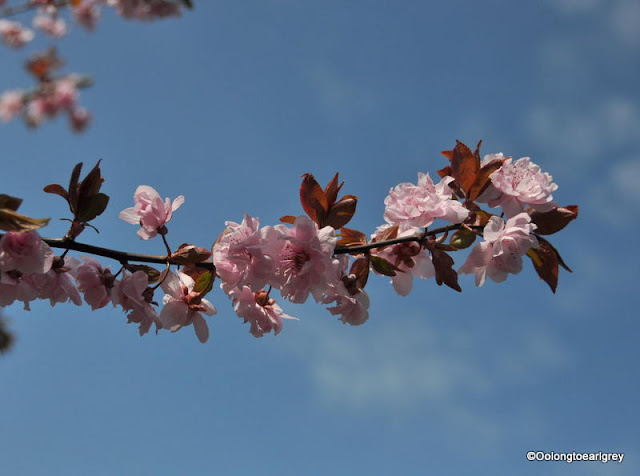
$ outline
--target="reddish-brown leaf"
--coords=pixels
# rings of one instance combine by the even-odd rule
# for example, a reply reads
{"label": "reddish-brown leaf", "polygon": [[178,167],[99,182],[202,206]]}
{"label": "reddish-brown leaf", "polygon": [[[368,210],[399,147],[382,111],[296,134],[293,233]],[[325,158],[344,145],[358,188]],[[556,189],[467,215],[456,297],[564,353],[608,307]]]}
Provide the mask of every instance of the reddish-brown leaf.
{"label": "reddish-brown leaf", "polygon": [[352,229],[344,227],[341,227],[340,233],[342,236],[342,240],[338,241],[338,245],[342,246],[346,246],[367,245],[367,238],[365,234],[357,230]]}
{"label": "reddish-brown leaf", "polygon": [[457,273],[453,268],[454,260],[444,251],[436,248],[434,241],[427,243],[427,247],[431,253],[433,265],[434,265],[436,282],[439,285],[444,284],[461,293],[461,289],[458,283],[458,277]]}
{"label": "reddish-brown leaf", "polygon": [[482,210],[475,210],[470,212],[469,216],[465,219],[464,223],[469,226],[480,226],[484,227],[488,223],[490,219],[494,215]]}
{"label": "reddish-brown leaf", "polygon": [[446,157],[449,161],[453,160],[454,155],[454,151],[452,150],[448,150],[446,151],[442,151],[441,154]]}
{"label": "reddish-brown leaf", "polygon": [[182,244],[178,249],[178,250],[171,255],[171,259],[181,266],[189,263],[198,263],[203,262],[210,258],[211,253],[208,249],[190,244]]}
{"label": "reddish-brown leaf", "polygon": [[80,183],[78,192],[80,200],[81,200],[85,197],[93,196],[100,192],[101,186],[105,179],[101,175],[101,171],[99,166],[102,159],[99,159],[97,163],[94,167]]}
{"label": "reddish-brown leaf", "polygon": [[476,156],[466,145],[459,141],[458,140],[453,151],[453,157],[451,161],[452,176],[468,198],[469,191],[475,182],[478,173],[480,169],[480,161]]}
{"label": "reddish-brown leaf", "polygon": [[452,176],[452,170],[450,165],[447,165],[447,166],[437,171],[438,175],[442,178],[446,177],[447,176]]}
{"label": "reddish-brown leaf", "polygon": [[563,261],[557,250],[544,238],[538,237],[539,247],[529,249],[527,254],[531,259],[535,269],[540,278],[546,282],[555,294],[558,282],[559,266],[561,266],[571,273],[571,270]]}
{"label": "reddish-brown leaf", "polygon": [[344,184],[344,181],[338,185],[338,173],[336,173],[332,179],[327,185],[324,190],[325,196],[329,208],[336,202],[338,193]]}
{"label": "reddish-brown leaf", "polygon": [[45,186],[43,190],[47,193],[56,194],[60,196],[66,200],[68,202],[69,199],[67,191],[61,185],[57,184],[50,184],[46,186]]}
{"label": "reddish-brown leaf", "polygon": [[369,274],[369,269],[370,260],[369,255],[365,257],[356,259],[353,263],[349,274],[355,275],[357,282],[359,288],[363,290],[366,285]]}
{"label": "reddish-brown leaf", "polygon": [[482,167],[478,172],[475,180],[468,193],[467,199],[472,201],[482,194],[491,183],[489,176],[501,167],[503,162],[500,159],[496,159]]}
{"label": "reddish-brown leaf", "polygon": [[109,196],[102,193],[82,198],[79,202],[78,209],[76,216],[79,222],[87,222],[92,220],[104,212],[109,202]]}
{"label": "reddish-brown leaf", "polygon": [[357,205],[357,197],[352,195],[345,195],[336,203],[331,206],[327,215],[323,223],[324,226],[330,226],[337,230],[341,228],[349,222],[355,213]]}
{"label": "reddish-brown leaf", "polygon": [[372,240],[372,242],[377,242],[391,240],[397,238],[398,231],[399,225],[394,225],[386,228],[382,231],[376,234]]}
{"label": "reddish-brown leaf", "polygon": [[544,213],[535,211],[531,213],[531,221],[537,226],[536,233],[544,235],[547,235],[555,233],[561,230],[569,224],[570,222],[578,217],[579,209],[578,205],[569,205],[565,207],[559,207]]}
{"label": "reddish-brown leaf", "polygon": [[328,206],[325,194],[323,190],[318,183],[312,174],[306,174],[302,175],[303,179],[300,190],[300,198],[301,204],[304,210],[311,219],[319,225],[323,222],[328,211]]}
{"label": "reddish-brown leaf", "polygon": [[77,211],[78,199],[78,183],[83,164],[84,163],[80,162],[74,168],[72,172],[68,189],[68,200],[71,212],[75,215]]}
{"label": "reddish-brown leaf", "polygon": [[279,220],[284,223],[293,224],[295,223],[296,219],[296,217],[291,215],[287,215],[286,216],[282,216]]}

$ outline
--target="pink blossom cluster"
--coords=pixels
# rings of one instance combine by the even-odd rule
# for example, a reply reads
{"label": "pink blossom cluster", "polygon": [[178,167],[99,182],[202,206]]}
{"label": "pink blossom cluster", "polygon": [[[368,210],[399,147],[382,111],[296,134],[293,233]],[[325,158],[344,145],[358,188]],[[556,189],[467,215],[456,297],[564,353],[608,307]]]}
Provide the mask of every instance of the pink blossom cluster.
{"label": "pink blossom cluster", "polygon": [[435,219],[443,219],[452,223],[460,223],[466,218],[469,212],[460,202],[452,198],[452,191],[449,184],[453,181],[453,177],[444,177],[438,184],[434,184],[429,174],[419,173],[417,186],[411,183],[402,183],[391,189],[384,202],[385,206],[384,219],[390,224],[398,224],[402,230],[418,227],[424,228],[430,226]]}
{"label": "pink blossom cluster", "polygon": [[[23,301],[26,310],[34,299],[49,299],[51,305],[68,300],[80,306],[82,298],[94,311],[111,303],[123,310],[129,323],[136,323],[142,336],[153,327],[174,332],[191,325],[199,341],[207,342],[210,332],[205,316],[216,315],[216,308],[205,296],[212,290],[214,278],[220,278],[219,286],[228,297],[237,316],[248,324],[251,335],[280,334],[285,319],[297,319],[285,313],[271,293],[277,289],[282,299],[301,304],[311,297],[344,323],[359,325],[368,320],[370,299],[365,289],[370,270],[390,277],[394,291],[404,297],[412,291],[414,278],[431,279],[459,291],[457,274],[474,274],[477,287],[484,285],[486,278],[499,283],[522,270],[522,257],[530,255],[539,274],[555,290],[555,282],[549,277],[549,255],[556,268],[561,259],[553,247],[540,236],[556,232],[577,216],[577,206],[556,207],[550,194],[558,188],[528,157],[514,162],[496,153],[485,158],[491,169],[476,168],[478,187],[477,201],[505,210],[500,216],[483,211],[468,198],[461,203],[471,182],[466,175],[467,189],[460,187],[461,179],[445,175],[436,185],[428,174],[419,174],[418,184],[402,183],[391,189],[385,201],[384,224],[378,227],[370,242],[362,232],[344,227],[321,226],[339,191],[337,175],[324,190],[306,173],[301,190],[301,201],[309,216],[285,216],[279,225],[261,226],[259,219],[246,214],[240,223],[228,221],[210,251],[186,244],[173,253],[165,237],[174,212],[184,204],[184,196],[163,199],[153,187],[140,185],[133,194],[134,205],[120,212],[120,218],[138,227],[139,238],[146,240],[160,235],[167,251],[167,269],[161,273],[148,267],[123,266],[116,274],[93,258],[83,257],[82,263],[65,255],[57,256],[35,231],[9,232],[0,239],[0,307]],[[67,198],[73,209],[84,205],[82,200],[95,200],[100,194],[88,195],[81,200],[70,192],[98,186],[102,180],[97,166],[81,184],[76,173],[68,191],[56,184],[46,187]],[[471,248],[465,263],[455,271],[449,252]],[[453,224],[428,232],[427,228],[438,219]],[[197,266],[210,258],[216,274]],[[3,195],[1,206],[16,207],[16,202]],[[159,304],[153,297],[158,288],[165,292]],[[455,176],[461,168],[456,162],[449,170]],[[171,272],[170,262],[185,267]],[[355,214],[355,205],[345,213]],[[456,231],[447,243],[448,232]]]}
{"label": "pink blossom cluster", "polygon": [[74,258],[64,257],[55,257],[50,247],[42,240],[36,231],[29,232],[11,232],[4,235],[0,241],[0,305],[5,306],[17,301],[23,302],[25,309],[29,310],[29,303],[36,299],[49,299],[52,306],[56,304],[70,300],[77,305],[81,305],[81,298],[73,282],[79,263]]}
{"label": "pink blossom cluster", "polygon": [[11,90],[0,94],[0,120],[7,122],[21,115],[29,126],[35,127],[39,125],[46,119],[52,119],[63,113],[67,115],[72,131],[81,132],[86,128],[91,119],[90,113],[78,104],[78,86],[79,78],[73,75],[68,75],[59,79],[48,82],[43,82],[36,90],[29,93],[21,90]]}
{"label": "pink blossom cluster", "polygon": [[[491,184],[478,201],[487,202],[490,207],[501,207],[507,217],[512,217],[524,211],[528,205],[533,209],[542,212],[546,212],[557,206],[553,199],[552,193],[558,188],[550,174],[541,171],[540,167],[531,161],[530,157],[523,157],[514,162],[512,158],[507,158],[499,169],[490,175]],[[503,153],[486,155],[482,163],[488,163],[496,159],[503,159]]]}
{"label": "pink blossom cluster", "polygon": [[7,20],[0,18],[0,36],[4,44],[13,48],[21,48],[27,43],[33,40],[35,35],[33,31],[23,26],[20,22]]}
{"label": "pink blossom cluster", "polygon": [[[334,229],[329,226],[319,229],[316,223],[305,216],[298,216],[292,226],[280,225],[259,227],[259,220],[246,214],[242,223],[227,222],[227,227],[215,243],[213,250],[213,258],[223,291],[231,298],[238,316],[251,323],[251,333],[258,337],[271,330],[277,334],[282,327],[282,318],[289,318],[268,294],[274,288],[279,290],[282,297],[296,303],[304,303],[311,295],[316,302],[326,304],[340,302],[343,320],[352,324],[358,324],[366,321],[368,314],[368,301],[363,290],[357,289],[347,290],[342,281],[345,276],[347,261],[333,256],[337,240]],[[351,297],[362,294],[358,299]]]}
{"label": "pink blossom cluster", "polygon": [[475,274],[476,286],[482,286],[487,277],[496,282],[502,282],[506,279],[508,274],[518,274],[522,268],[522,258],[530,248],[538,246],[538,241],[532,234],[536,227],[531,221],[530,215],[526,213],[521,213],[505,221],[497,216],[492,216],[483,231],[484,240],[475,245],[463,266],[459,269],[459,273],[466,274]]}
{"label": "pink blossom cluster", "polygon": [[0,306],[7,306],[16,301],[22,301],[26,310],[30,310],[30,302],[39,299],[49,299],[51,305],[68,301],[81,306],[83,296],[86,303],[94,310],[105,307],[109,302],[120,307],[127,315],[128,322],[139,324],[140,335],[147,333],[153,324],[157,329],[164,328],[174,331],[193,324],[198,338],[204,343],[208,337],[208,328],[200,313],[211,315],[215,313],[215,309],[211,303],[192,294],[193,280],[185,274],[169,272],[163,282],[162,287],[166,294],[163,300],[164,306],[161,313],[157,312],[147,275],[142,271],[129,272],[125,270],[119,279],[92,257],[83,257],[83,264],[71,257],[55,256],[50,247],[42,240],[36,231],[26,232],[9,232],[0,239]]}
{"label": "pink blossom cluster", "polygon": [[[69,28],[63,14],[67,7],[75,23],[92,32],[97,26],[103,7],[112,8],[123,18],[144,21],[180,16],[186,2],[175,0],[84,0],[76,2],[58,2],[51,0],[26,0],[27,4],[37,10],[31,21],[32,30],[18,21],[0,18],[0,40],[6,45],[12,48],[20,48],[34,39],[36,30],[54,39],[59,39],[67,35]],[[68,89],[69,84],[65,84],[70,78],[53,78],[48,74],[36,75],[40,83],[34,90],[28,91],[10,90],[0,95],[0,119],[6,122],[22,114],[28,126],[38,126],[46,119],[52,119],[62,111],[68,113],[70,127],[75,132],[81,132],[86,128],[90,120],[90,114],[86,109],[72,105],[64,105],[58,101],[58,89]],[[77,83],[72,90],[59,91],[63,94],[76,96]]]}

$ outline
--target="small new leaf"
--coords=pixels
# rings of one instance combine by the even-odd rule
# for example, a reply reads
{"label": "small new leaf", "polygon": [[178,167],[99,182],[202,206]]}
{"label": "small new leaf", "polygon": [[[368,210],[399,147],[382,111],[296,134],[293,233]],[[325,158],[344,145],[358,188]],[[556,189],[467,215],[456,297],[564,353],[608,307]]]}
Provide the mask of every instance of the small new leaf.
{"label": "small new leaf", "polygon": [[391,263],[385,259],[378,256],[372,255],[371,258],[371,264],[374,270],[380,274],[388,276],[395,276],[397,271],[399,271],[397,267],[396,267]]}
{"label": "small new leaf", "polygon": [[210,271],[206,271],[200,275],[197,279],[194,286],[193,291],[203,296],[208,293],[212,289],[214,281],[214,276]]}
{"label": "small new leaf", "polygon": [[472,231],[466,228],[462,228],[453,234],[450,240],[450,244],[457,249],[465,249],[469,247],[473,244],[475,240],[477,235]]}
{"label": "small new leaf", "polygon": [[296,217],[291,215],[287,215],[286,216],[282,216],[279,220],[284,223],[293,224],[295,223],[296,219]]}

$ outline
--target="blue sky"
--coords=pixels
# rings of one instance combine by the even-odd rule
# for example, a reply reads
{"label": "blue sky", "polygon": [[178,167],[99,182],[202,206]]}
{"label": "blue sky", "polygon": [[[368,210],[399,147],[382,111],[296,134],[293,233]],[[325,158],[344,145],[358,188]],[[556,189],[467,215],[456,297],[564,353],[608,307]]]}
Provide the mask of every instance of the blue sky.
{"label": "blue sky", "polygon": [[[23,213],[54,218],[43,236],[64,235],[65,202],[41,191],[46,183],[65,182],[75,162],[103,159],[104,191],[112,197],[109,208],[96,222],[100,235],[87,231],[82,240],[117,249],[162,254],[162,242],[138,240],[135,228],[117,218],[139,184],[153,185],[163,196],[185,195],[187,201],[171,221],[169,242],[210,246],[228,220],[239,221],[245,211],[272,225],[281,215],[302,213],[297,199],[300,175],[311,171],[324,184],[338,170],[346,183],[344,190],[361,198],[352,226],[369,233],[382,223],[383,201],[390,187],[444,166],[440,153],[459,139],[469,144],[484,138],[484,152],[530,157],[556,178],[558,202],[581,205],[580,218],[552,240],[575,273],[562,273],[556,296],[528,268],[502,285],[490,283],[476,290],[472,277],[462,277],[463,294],[436,286],[434,280],[416,283],[412,295],[402,299],[381,276],[370,280],[371,317],[363,327],[344,326],[319,305],[281,304],[301,321],[287,322],[281,335],[254,339],[219,290],[211,296],[219,315],[210,318],[211,342],[201,346],[191,330],[141,337],[118,310],[35,303],[30,313],[15,305],[3,310],[18,340],[13,351],[0,360],[2,423],[0,446],[4,475],[216,474],[233,475],[473,474],[630,475],[640,472],[638,334],[636,309],[640,184],[640,105],[637,87],[640,70],[640,5],[634,0],[451,1],[431,2],[261,0],[241,2],[196,2],[196,9],[180,19],[141,25],[106,14],[94,35],[76,29],[58,44],[69,70],[94,74],[97,84],[82,93],[82,101],[96,116],[85,135],[74,136],[61,120],[32,132],[17,121],[1,127],[3,193],[24,198]],[[626,452],[623,464],[527,462],[528,450]],[[30,84],[19,63],[25,54],[0,48],[0,91]],[[41,38],[27,53],[47,45]]]}

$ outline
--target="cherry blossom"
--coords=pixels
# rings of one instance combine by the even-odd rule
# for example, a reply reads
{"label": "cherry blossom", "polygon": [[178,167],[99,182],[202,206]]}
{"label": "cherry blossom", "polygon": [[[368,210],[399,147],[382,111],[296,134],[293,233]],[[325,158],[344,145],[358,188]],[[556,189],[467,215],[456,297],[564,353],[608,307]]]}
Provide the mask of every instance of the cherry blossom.
{"label": "cherry blossom", "polygon": [[19,115],[22,110],[24,103],[24,92],[19,90],[10,90],[0,94],[0,118],[5,122],[7,122]]}
{"label": "cherry blossom", "polygon": [[233,301],[233,306],[236,313],[239,317],[243,318],[245,323],[251,322],[250,333],[256,337],[261,337],[265,334],[273,330],[276,336],[282,330],[283,324],[282,319],[297,319],[284,313],[278,304],[276,304],[274,299],[270,298],[268,292],[262,290],[254,293],[249,287],[244,286],[240,289],[236,288],[231,294]]}
{"label": "cherry blossom", "polygon": [[54,260],[50,270],[43,274],[39,273],[24,275],[23,279],[28,280],[38,292],[39,299],[49,299],[51,306],[56,304],[65,302],[69,300],[79,306],[83,303],[74,279],[79,263],[75,258],[67,257],[56,257]]}
{"label": "cherry blossom", "polygon": [[96,259],[89,257],[83,257],[84,263],[78,267],[76,278],[78,288],[84,295],[85,300],[91,307],[94,310],[104,307],[111,301],[111,296],[112,290],[115,284],[115,279],[109,268],[104,268]]}
{"label": "cherry blossom", "polygon": [[0,269],[6,271],[17,270],[23,273],[45,273],[49,271],[53,262],[54,254],[50,247],[44,242],[36,231],[28,232],[10,232],[5,234],[0,241]]}
{"label": "cherry blossom", "polygon": [[333,315],[341,315],[340,320],[344,323],[356,326],[363,324],[367,321],[369,316],[368,309],[370,305],[370,301],[367,293],[363,290],[356,288],[351,288],[351,292],[346,286],[344,280],[340,280],[334,287],[333,285],[323,299],[323,303],[327,304],[331,303],[335,303],[335,305],[326,309]]}
{"label": "cherry blossom", "polygon": [[[435,270],[429,254],[416,242],[406,242],[374,251],[376,255],[387,260],[397,268],[395,276],[391,276],[391,282],[396,293],[402,296],[406,296],[411,292],[413,284],[413,277],[424,279],[432,278],[435,274]],[[413,236],[418,236],[422,231],[418,228],[412,228],[399,233],[398,238]],[[380,231],[384,230],[384,225],[377,230]]]}
{"label": "cherry blossom", "polygon": [[201,297],[199,293],[193,291],[195,283],[191,277],[181,272],[175,273],[169,272],[161,286],[166,294],[163,299],[164,306],[159,317],[163,327],[175,332],[186,326],[193,325],[197,337],[203,344],[208,340],[209,330],[206,322],[200,313],[202,312],[209,316],[216,314],[216,309],[209,301]]}
{"label": "cherry blossom", "polygon": [[228,293],[237,287],[249,286],[253,290],[257,291],[264,287],[273,273],[273,261],[271,257],[264,254],[264,249],[267,242],[265,238],[265,229],[260,229],[258,219],[245,214],[244,218],[241,224],[229,221],[225,222],[227,227],[218,238],[213,248],[213,260],[216,267],[216,272],[222,281],[221,286],[224,291]]}
{"label": "cherry blossom", "polygon": [[142,271],[136,271],[132,274],[125,271],[121,280],[116,282],[112,291],[112,300],[114,305],[120,305],[125,311],[129,311],[139,307],[144,306],[145,298],[143,294],[148,286],[148,279],[146,274]]}
{"label": "cherry blossom", "polygon": [[23,46],[34,38],[34,32],[26,27],[23,27],[21,23],[14,21],[5,20],[0,18],[0,34],[4,43],[9,46],[15,48],[19,48]]}
{"label": "cherry blossom", "polygon": [[76,107],[70,111],[69,119],[71,128],[74,132],[81,132],[85,130],[91,120],[91,113],[84,108]]}
{"label": "cherry blossom", "polygon": [[135,323],[139,324],[138,329],[141,336],[147,333],[150,329],[152,325],[156,324],[156,334],[162,326],[158,315],[155,309],[150,302],[145,301],[141,306],[136,307],[127,315],[128,323]]}
{"label": "cherry blossom", "polygon": [[514,162],[511,158],[506,159],[501,168],[490,175],[493,186],[498,193],[488,199],[489,207],[502,207],[507,217],[512,217],[524,211],[527,204],[541,212],[549,211],[556,206],[552,194],[558,187],[553,181],[552,175],[542,172],[539,166],[532,162],[528,156]]}
{"label": "cherry blossom", "polygon": [[61,38],[67,34],[67,29],[65,20],[54,15],[44,13],[40,13],[33,18],[33,27],[38,29],[44,33],[49,35],[57,39]]}
{"label": "cherry blossom", "polygon": [[291,228],[281,225],[269,227],[265,230],[265,238],[268,242],[265,248],[265,253],[274,259],[274,274],[269,284],[279,289],[283,297],[295,303],[305,302],[310,292],[319,303],[327,287],[337,279],[340,263],[333,255],[337,241],[334,228],[327,226],[319,230],[316,223],[305,216],[298,216]]}
{"label": "cherry blossom", "polygon": [[126,209],[119,213],[119,218],[129,223],[142,226],[137,233],[141,239],[146,240],[155,236],[159,233],[166,234],[167,230],[165,225],[171,220],[173,212],[179,208],[184,202],[184,197],[180,195],[172,201],[168,198],[163,202],[159,194],[153,187],[142,185],[135,190],[134,197],[135,206]]}
{"label": "cherry blossom", "polygon": [[453,181],[453,177],[445,177],[435,186],[429,174],[418,173],[419,178],[417,186],[411,183],[401,183],[390,190],[389,195],[384,199],[385,207],[384,219],[387,223],[400,225],[400,231],[413,227],[424,228],[430,226],[434,220],[439,218],[454,223],[460,223],[467,217],[469,212],[456,200],[452,199],[452,190],[447,185]]}
{"label": "cherry blossom", "polygon": [[0,271],[0,307],[11,305],[14,301],[19,301],[23,302],[25,310],[30,310],[29,302],[38,299],[38,291],[34,287],[29,280],[23,279],[23,272],[15,271],[4,272]]}
{"label": "cherry blossom", "polygon": [[518,274],[522,268],[522,257],[530,248],[538,246],[538,241],[532,233],[536,227],[531,221],[529,214],[521,213],[505,221],[496,216],[492,216],[484,229],[484,240],[476,244],[464,264],[458,272],[464,274],[475,274],[477,286],[482,286],[487,276],[495,282],[502,282],[506,279],[508,274]]}

